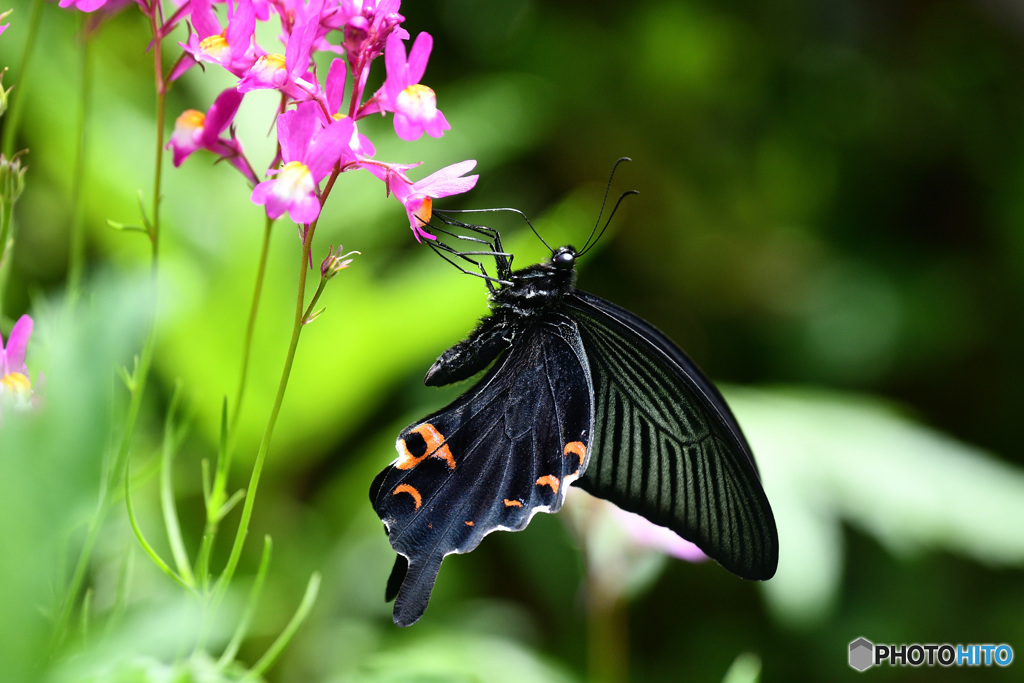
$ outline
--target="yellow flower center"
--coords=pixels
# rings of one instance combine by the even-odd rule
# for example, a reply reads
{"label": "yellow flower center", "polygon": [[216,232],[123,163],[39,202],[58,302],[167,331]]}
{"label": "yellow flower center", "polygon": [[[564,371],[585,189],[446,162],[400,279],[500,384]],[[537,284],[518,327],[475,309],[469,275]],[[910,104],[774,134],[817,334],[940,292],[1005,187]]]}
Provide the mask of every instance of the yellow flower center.
{"label": "yellow flower center", "polygon": [[408,115],[414,112],[419,116],[429,117],[433,115],[436,110],[436,95],[430,87],[420,84],[413,84],[404,89],[397,97],[396,106]]}
{"label": "yellow flower center", "polygon": [[292,161],[284,165],[278,174],[275,189],[276,194],[283,198],[295,199],[308,194],[314,190],[314,184],[309,168],[300,161]]}
{"label": "yellow flower center", "polygon": [[286,65],[286,60],[285,56],[277,53],[271,53],[261,56],[258,61],[262,63],[266,68],[275,69],[283,69]]}
{"label": "yellow flower center", "polygon": [[201,129],[205,122],[205,113],[194,109],[190,109],[182,112],[176,120],[176,129],[189,130]]}
{"label": "yellow flower center", "polygon": [[0,378],[0,386],[17,396],[21,396],[28,395],[31,391],[31,385],[29,379],[23,374],[15,372],[16,373],[10,373]]}
{"label": "yellow flower center", "polygon": [[219,59],[224,53],[228,51],[229,46],[226,40],[226,30],[219,34],[211,35],[201,41],[199,45],[203,53],[215,59]]}
{"label": "yellow flower center", "polygon": [[267,81],[272,81],[286,69],[286,63],[285,56],[280,54],[272,53],[261,56],[257,61],[253,69],[261,78]]}

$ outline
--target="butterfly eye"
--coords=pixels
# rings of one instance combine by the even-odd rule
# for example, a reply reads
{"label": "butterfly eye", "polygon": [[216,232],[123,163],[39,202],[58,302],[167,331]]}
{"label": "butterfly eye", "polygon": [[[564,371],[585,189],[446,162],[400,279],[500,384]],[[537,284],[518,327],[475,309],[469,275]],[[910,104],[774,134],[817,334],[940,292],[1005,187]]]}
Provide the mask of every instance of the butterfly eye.
{"label": "butterfly eye", "polygon": [[552,260],[553,265],[560,269],[568,270],[574,267],[576,256],[575,250],[570,247],[562,247],[553,255]]}

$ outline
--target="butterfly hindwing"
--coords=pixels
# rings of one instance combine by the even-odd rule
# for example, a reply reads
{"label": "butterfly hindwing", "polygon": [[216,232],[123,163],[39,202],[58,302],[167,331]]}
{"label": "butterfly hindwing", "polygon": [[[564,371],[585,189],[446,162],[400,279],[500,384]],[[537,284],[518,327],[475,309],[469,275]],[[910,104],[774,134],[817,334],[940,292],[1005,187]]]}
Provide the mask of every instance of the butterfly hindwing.
{"label": "butterfly hindwing", "polygon": [[730,571],[746,579],[768,579],[775,573],[778,557],[778,539],[773,515],[760,483],[752,455],[736,421],[718,391],[678,347],[654,327],[624,309],[576,289],[563,300],[577,324],[590,362],[595,410],[595,431],[590,464],[578,484],[589,492],[669,528],[695,544]]}
{"label": "butterfly hindwing", "polygon": [[393,548],[400,554],[388,586],[388,597],[395,597],[394,621],[402,626],[415,622],[424,611],[444,555],[469,552],[492,530],[522,530],[537,511],[555,512],[561,507],[568,484],[582,473],[589,454],[593,420],[592,383],[582,343],[574,322],[563,316],[553,314],[531,326],[477,384],[450,405],[403,430],[395,444],[400,456],[379,474],[371,488],[371,501],[386,527]]}

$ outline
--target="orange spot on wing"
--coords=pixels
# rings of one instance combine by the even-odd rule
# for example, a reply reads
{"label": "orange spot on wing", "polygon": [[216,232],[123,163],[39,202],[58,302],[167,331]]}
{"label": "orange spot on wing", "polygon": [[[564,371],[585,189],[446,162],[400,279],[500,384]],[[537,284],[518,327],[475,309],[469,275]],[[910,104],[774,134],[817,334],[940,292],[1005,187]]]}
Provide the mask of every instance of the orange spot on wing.
{"label": "orange spot on wing", "polygon": [[[576,455],[578,459],[580,469],[584,462],[587,450],[585,444],[579,441],[574,441],[566,444],[564,448],[563,455],[567,457],[571,455]],[[572,474],[579,475],[579,468]]]}
{"label": "orange spot on wing", "polygon": [[393,495],[397,495],[400,493],[407,493],[413,498],[415,505],[415,509],[419,509],[422,502],[422,498],[420,492],[412,486],[407,484],[400,484],[393,490]]}
{"label": "orange spot on wing", "polygon": [[474,526],[474,522],[472,521],[465,521],[465,525],[470,526],[470,527]]}
{"label": "orange spot on wing", "polygon": [[445,442],[445,437],[432,425],[428,423],[423,423],[410,431],[419,435],[425,440],[426,448],[423,455],[416,457],[409,452],[405,439],[398,439],[396,446],[399,453],[399,458],[395,468],[404,470],[411,469],[428,457],[435,457],[446,461],[449,469],[455,469],[456,465],[454,458],[448,446]]}
{"label": "orange spot on wing", "polygon": [[536,485],[546,485],[551,487],[554,493],[558,492],[560,483],[559,479],[553,475],[546,475],[541,477],[536,481]]}
{"label": "orange spot on wing", "polygon": [[521,501],[517,500],[504,499],[504,505],[507,507],[523,507],[523,503]]}

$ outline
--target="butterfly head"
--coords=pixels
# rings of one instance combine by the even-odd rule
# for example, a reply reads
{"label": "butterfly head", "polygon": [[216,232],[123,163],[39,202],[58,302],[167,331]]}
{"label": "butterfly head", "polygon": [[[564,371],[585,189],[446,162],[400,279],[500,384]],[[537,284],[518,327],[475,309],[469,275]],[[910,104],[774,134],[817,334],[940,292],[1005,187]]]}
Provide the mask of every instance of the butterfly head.
{"label": "butterfly head", "polygon": [[559,248],[553,252],[551,259],[551,264],[557,269],[561,271],[570,271],[574,269],[577,256],[577,252],[574,247],[567,245]]}

